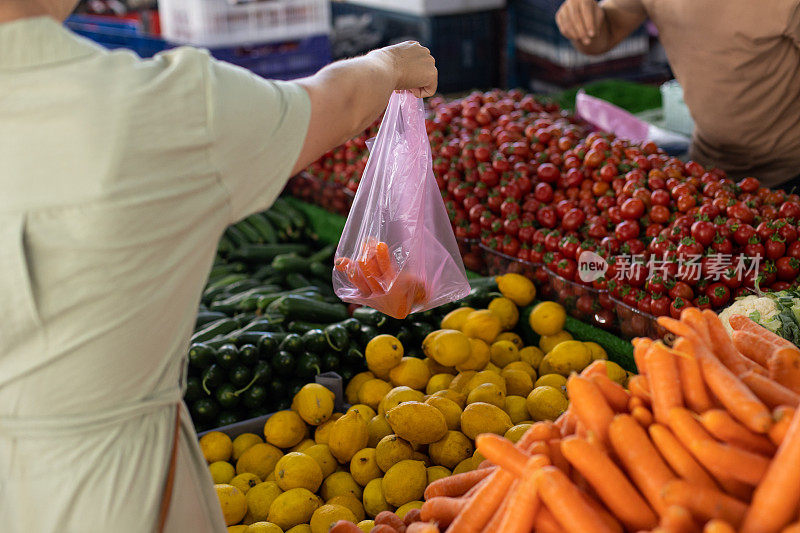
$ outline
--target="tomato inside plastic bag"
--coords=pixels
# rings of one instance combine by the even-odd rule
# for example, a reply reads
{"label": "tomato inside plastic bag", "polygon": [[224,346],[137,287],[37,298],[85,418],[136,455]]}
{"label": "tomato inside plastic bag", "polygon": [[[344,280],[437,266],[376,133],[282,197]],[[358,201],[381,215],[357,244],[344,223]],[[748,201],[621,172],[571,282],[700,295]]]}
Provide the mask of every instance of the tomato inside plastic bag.
{"label": "tomato inside plastic bag", "polygon": [[392,94],[336,251],[333,284],[336,295],[344,301],[366,305],[395,318],[403,318],[412,313],[427,310],[465,297],[470,289],[454,235],[433,172],[430,146],[425,127],[425,114],[422,100],[405,91]]}

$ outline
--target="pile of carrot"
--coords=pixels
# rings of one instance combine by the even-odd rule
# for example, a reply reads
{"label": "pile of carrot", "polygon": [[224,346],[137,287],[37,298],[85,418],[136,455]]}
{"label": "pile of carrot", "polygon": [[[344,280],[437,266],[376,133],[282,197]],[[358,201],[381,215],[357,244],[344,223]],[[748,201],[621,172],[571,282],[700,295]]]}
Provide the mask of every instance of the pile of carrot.
{"label": "pile of carrot", "polygon": [[350,285],[358,291],[358,298],[370,299],[370,306],[396,318],[405,318],[411,311],[414,305],[424,303],[427,298],[425,284],[415,276],[399,270],[391,256],[388,244],[373,237],[368,237],[360,245],[358,254],[355,258],[340,257],[335,260],[335,269],[345,274]]}
{"label": "pile of carrot", "polygon": [[435,481],[427,487],[420,518],[450,533],[608,532],[711,533],[800,533],[800,349],[741,315],[730,318],[735,333],[730,338],[715,313],[689,307],[678,320],[662,316],[658,323],[679,337],[671,347],[650,339],[634,339],[634,354],[640,374],[631,378],[628,390],[609,380],[603,361],[593,363],[579,375],[573,374],[566,383],[571,406],[556,422],[536,422],[516,444],[490,433],[478,436],[477,449],[488,459],[476,470]]}

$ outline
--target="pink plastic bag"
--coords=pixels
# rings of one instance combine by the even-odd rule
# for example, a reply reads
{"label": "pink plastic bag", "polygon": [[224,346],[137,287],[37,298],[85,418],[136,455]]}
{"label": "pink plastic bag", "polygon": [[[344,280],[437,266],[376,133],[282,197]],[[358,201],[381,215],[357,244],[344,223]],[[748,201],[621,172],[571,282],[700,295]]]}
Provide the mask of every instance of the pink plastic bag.
{"label": "pink plastic bag", "polygon": [[470,289],[454,235],[433,174],[430,146],[426,131],[423,103],[409,92],[395,92],[391,97],[374,144],[336,252],[333,284],[336,295],[344,301],[366,305],[395,318],[404,318],[410,313],[423,311],[466,296]]}

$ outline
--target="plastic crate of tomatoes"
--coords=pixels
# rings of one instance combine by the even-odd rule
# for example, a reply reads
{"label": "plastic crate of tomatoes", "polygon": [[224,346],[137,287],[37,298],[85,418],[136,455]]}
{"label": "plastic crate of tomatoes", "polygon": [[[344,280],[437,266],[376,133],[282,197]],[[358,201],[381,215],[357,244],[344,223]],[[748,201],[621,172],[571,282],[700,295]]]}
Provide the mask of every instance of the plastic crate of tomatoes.
{"label": "plastic crate of tomatoes", "polygon": [[346,217],[350,210],[355,194],[348,188],[337,183],[323,180],[315,177],[306,172],[302,172],[290,180],[287,185],[288,192],[293,196],[304,201],[318,205],[333,213]]}

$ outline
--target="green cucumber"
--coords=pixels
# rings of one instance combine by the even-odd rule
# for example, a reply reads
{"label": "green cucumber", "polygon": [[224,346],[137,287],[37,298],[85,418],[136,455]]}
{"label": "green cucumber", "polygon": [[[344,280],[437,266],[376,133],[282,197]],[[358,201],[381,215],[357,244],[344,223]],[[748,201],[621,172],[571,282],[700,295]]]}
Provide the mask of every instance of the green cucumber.
{"label": "green cucumber", "polygon": [[283,214],[276,211],[277,210],[269,209],[271,210],[264,211],[263,214],[277,231],[280,239],[284,240],[288,237],[294,238],[300,235],[293,227],[289,218]]}
{"label": "green cucumber", "polygon": [[204,293],[214,289],[221,287],[225,287],[230,286],[236,283],[249,279],[247,275],[243,273],[234,273],[222,277],[215,280],[207,285]]}
{"label": "green cucumber", "polygon": [[195,331],[201,328],[205,325],[217,320],[228,318],[226,314],[224,313],[212,311],[203,311],[199,312],[195,322]]}
{"label": "green cucumber", "polygon": [[198,369],[203,370],[212,364],[216,358],[216,353],[214,349],[207,345],[202,343],[195,343],[190,346],[188,354],[188,359],[190,366]]}
{"label": "green cucumber", "polygon": [[268,390],[262,385],[256,385],[258,384],[252,386],[243,392],[240,397],[244,406],[250,409],[256,409],[264,406],[268,398]]}
{"label": "green cucumber", "polygon": [[222,235],[218,243],[217,249],[217,253],[227,255],[234,251],[236,247],[233,241],[226,235]]}
{"label": "green cucumber", "polygon": [[244,344],[239,347],[239,359],[240,363],[246,366],[251,367],[255,366],[259,359],[259,355],[258,350],[256,345],[252,344]]}
{"label": "green cucumber", "polygon": [[235,344],[229,343],[231,344],[226,344],[217,349],[216,354],[216,363],[224,369],[229,369],[238,363],[239,357],[239,351]]}
{"label": "green cucumber", "polygon": [[279,212],[288,218],[291,222],[294,228],[299,230],[303,230],[307,223],[306,217],[299,211],[293,207],[283,198],[279,197],[273,203],[271,210]]}
{"label": "green cucumber", "polygon": [[302,274],[298,272],[291,272],[286,275],[286,282],[289,287],[293,289],[297,289],[311,286],[311,282]]}
{"label": "green cucumber", "polygon": [[257,317],[257,318],[248,323],[238,330],[241,334],[248,331],[271,332],[279,332],[283,331],[282,326],[269,319],[266,319]]}
{"label": "green cucumber", "polygon": [[243,263],[235,262],[233,263],[228,263],[214,266],[211,270],[208,277],[210,282],[222,277],[223,276],[231,274],[243,273],[246,269],[245,265]]}
{"label": "green cucumber", "polygon": [[376,328],[380,328],[386,324],[388,320],[387,316],[374,309],[367,307],[361,307],[354,310],[352,316],[363,324],[372,326]]}
{"label": "green cucumber", "polygon": [[225,231],[224,235],[230,238],[234,245],[234,248],[237,249],[242,247],[251,243],[245,234],[242,233],[239,229],[234,226],[229,226]]}
{"label": "green cucumber", "polygon": [[325,372],[333,372],[338,371],[341,365],[341,362],[338,355],[332,353],[328,353],[322,356],[322,367]]}
{"label": "green cucumber", "polygon": [[283,377],[288,377],[292,376],[295,370],[295,361],[294,357],[291,353],[280,350],[270,359],[270,365],[275,373]]}
{"label": "green cucumber", "polygon": [[286,317],[287,320],[297,320],[299,319],[316,322],[336,322],[345,320],[349,318],[347,307],[343,304],[335,304],[317,301],[313,299],[298,295],[288,295],[280,298],[269,304],[268,311],[278,313]]}
{"label": "green cucumber", "polygon": [[223,335],[235,331],[238,327],[238,323],[232,319],[221,319],[211,323],[199,331],[192,335],[191,340],[192,343],[204,342],[210,340],[219,335]]}
{"label": "green cucumber", "polygon": [[311,261],[308,267],[308,272],[313,275],[320,279],[325,280],[329,283],[331,282],[332,274],[331,268],[319,262]]}
{"label": "green cucumber", "polygon": [[338,352],[346,351],[350,345],[350,338],[347,329],[340,324],[331,324],[324,329],[323,331],[329,344],[330,348]]}
{"label": "green cucumber", "polygon": [[278,243],[278,237],[274,228],[267,218],[262,213],[256,213],[247,218],[246,221],[258,232],[265,243],[274,244]]}
{"label": "green cucumber", "polygon": [[[237,389],[232,383],[224,383],[216,389],[215,397],[220,406],[225,409],[231,409],[237,406],[240,400],[236,393]],[[226,421],[222,421],[221,425],[227,425]]]}
{"label": "green cucumber", "polygon": [[305,332],[302,336],[303,343],[306,350],[316,353],[323,353],[329,349],[328,342],[322,327],[317,329],[312,329]]}
{"label": "green cucumber", "polygon": [[254,272],[252,277],[259,280],[263,282],[268,279],[274,278],[276,273],[275,269],[270,265],[263,265]]}
{"label": "green cucumber", "polygon": [[279,350],[288,352],[296,355],[302,353],[304,349],[304,345],[302,337],[298,334],[290,333],[282,341],[279,346]]}
{"label": "green cucumber", "polygon": [[341,361],[346,365],[353,368],[358,367],[363,367],[365,364],[365,356],[357,347],[351,346],[344,355]]}
{"label": "green cucumber", "polygon": [[238,364],[229,371],[228,378],[231,384],[232,384],[238,388],[247,385],[252,379],[252,370],[242,364]]}
{"label": "green cucumber", "polygon": [[306,352],[297,358],[295,371],[298,376],[302,378],[311,378],[321,373],[322,371],[322,363],[319,356],[310,352]]}
{"label": "green cucumber", "polygon": [[309,253],[309,248],[307,244],[293,243],[286,243],[284,244],[248,244],[241,247],[231,253],[231,258],[235,260],[241,260],[247,262],[266,262],[271,261],[277,256],[290,253],[305,254]]}
{"label": "green cucumber", "polygon": [[208,425],[217,418],[219,411],[219,407],[213,399],[209,398],[201,398],[193,403],[191,410],[193,420],[202,425],[208,426]]}
{"label": "green cucumber", "polygon": [[307,273],[309,268],[309,260],[293,253],[288,253],[276,256],[271,263],[273,267],[277,272],[287,273]]}
{"label": "green cucumber", "polygon": [[338,245],[332,244],[324,247],[310,255],[308,258],[309,261],[319,263],[325,263],[329,261],[333,256]]}
{"label": "green cucumber", "polygon": [[188,378],[186,384],[186,389],[184,395],[184,400],[187,402],[192,402],[201,399],[205,394],[202,388],[201,378],[194,376]]}
{"label": "green cucumber", "polygon": [[214,363],[204,371],[201,377],[201,385],[205,393],[211,395],[211,390],[215,389],[223,383],[226,376],[224,369],[218,364]]}
{"label": "green cucumber", "polygon": [[259,346],[264,336],[268,336],[271,338],[283,340],[287,334],[279,332],[255,331],[252,330],[243,332],[237,334],[237,344],[252,344]]}
{"label": "green cucumber", "polygon": [[288,324],[287,329],[290,333],[294,333],[298,334],[303,335],[310,331],[316,330],[320,330],[326,326],[325,324],[314,323],[299,321],[294,321]]}
{"label": "green cucumber", "polygon": [[233,226],[242,233],[247,239],[251,243],[264,243],[263,239],[259,232],[251,225],[245,220],[242,220]]}
{"label": "green cucumber", "polygon": [[260,297],[257,303],[257,308],[262,311],[268,308],[273,303],[283,297],[294,295],[300,295],[313,300],[321,300],[322,296],[317,292],[316,288],[307,287],[300,289],[290,290],[263,296]]}

